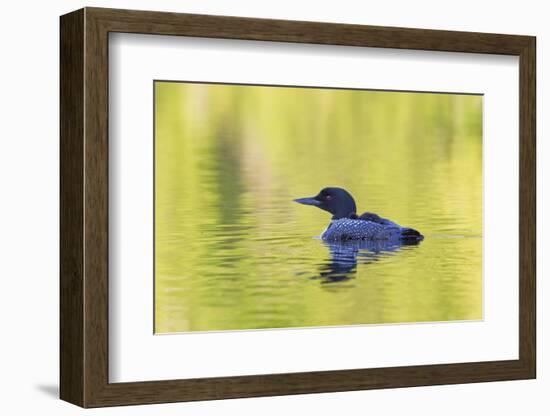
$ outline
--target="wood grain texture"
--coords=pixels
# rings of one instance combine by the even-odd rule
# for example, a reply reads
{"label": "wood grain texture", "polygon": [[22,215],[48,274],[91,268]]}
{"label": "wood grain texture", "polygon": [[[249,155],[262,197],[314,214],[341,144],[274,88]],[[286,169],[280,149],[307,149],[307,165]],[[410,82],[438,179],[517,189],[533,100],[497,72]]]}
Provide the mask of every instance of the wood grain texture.
{"label": "wood grain texture", "polygon": [[85,243],[84,274],[85,302],[84,306],[86,339],[84,351],[86,367],[85,380],[85,407],[96,401],[108,380],[108,219],[108,64],[108,33],[100,28],[100,22],[85,11],[85,47],[84,55],[86,64],[84,69],[85,89],[85,105],[84,152],[85,166],[84,181],[85,187],[84,204],[85,218],[84,223]]}
{"label": "wood grain texture", "polygon": [[83,379],[85,372],[83,355],[84,341],[84,321],[83,306],[84,302],[83,273],[84,238],[83,219],[84,212],[82,208],[84,192],[83,176],[84,168],[83,146],[84,132],[84,116],[83,112],[84,100],[84,80],[83,76],[84,60],[84,12],[80,10],[61,19],[60,26],[60,156],[60,398],[82,406],[84,404]]}
{"label": "wood grain texture", "polygon": [[520,161],[520,173],[519,188],[520,204],[519,208],[520,220],[519,227],[520,233],[519,274],[520,286],[519,295],[520,315],[519,319],[520,359],[529,370],[532,377],[536,378],[536,41],[534,37],[523,50],[520,55],[520,101],[519,105],[520,123],[520,141],[519,145]]}
{"label": "wood grain texture", "polygon": [[322,44],[353,46],[427,50],[518,55],[529,42],[530,37],[525,36],[419,29],[311,22],[204,15],[143,11],[133,11],[112,9],[89,8],[85,9],[95,20],[100,21],[104,29],[113,32],[137,33],[217,38]]}
{"label": "wood grain texture", "polygon": [[[88,407],[312,393],[535,378],[536,373],[535,298],[535,201],[535,38],[524,36],[351,25],[106,9],[86,8],[61,17],[61,397],[69,402]],[[305,43],[513,55],[520,57],[520,268],[519,272],[520,314],[519,360],[334,371],[126,383],[108,383],[108,112],[108,32],[118,32]]]}

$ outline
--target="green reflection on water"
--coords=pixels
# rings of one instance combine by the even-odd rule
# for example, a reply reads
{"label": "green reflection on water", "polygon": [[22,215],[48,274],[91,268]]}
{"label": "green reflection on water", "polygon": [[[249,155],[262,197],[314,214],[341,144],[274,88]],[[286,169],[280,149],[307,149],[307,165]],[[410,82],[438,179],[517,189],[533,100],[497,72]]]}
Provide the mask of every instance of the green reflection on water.
{"label": "green reflection on water", "polygon": [[[482,96],[223,85],[156,82],[155,181],[155,329],[157,333],[193,331],[482,319]],[[330,248],[316,238],[331,220],[327,212],[293,203],[294,198],[313,195],[326,186],[342,186],[354,195],[360,213],[367,210],[420,230],[427,237],[420,245],[376,253],[359,249],[358,264],[342,273],[346,279],[330,279],[334,266]]]}

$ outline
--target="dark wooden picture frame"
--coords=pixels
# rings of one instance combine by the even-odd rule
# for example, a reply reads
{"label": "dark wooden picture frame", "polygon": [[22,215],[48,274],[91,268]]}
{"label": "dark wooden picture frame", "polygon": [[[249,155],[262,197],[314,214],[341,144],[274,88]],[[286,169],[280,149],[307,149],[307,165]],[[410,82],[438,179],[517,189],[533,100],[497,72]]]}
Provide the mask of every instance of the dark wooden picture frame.
{"label": "dark wooden picture frame", "polygon": [[[507,380],[530,379],[536,376],[535,277],[536,253],[535,84],[536,42],[534,37],[524,36],[413,29],[168,13],[92,8],[85,8],[60,17],[61,45],[60,55],[61,77],[60,106],[61,160],[60,323],[60,395],[63,400],[85,407],[92,407],[326,392]],[[108,36],[110,32],[287,42],[508,55],[519,56],[520,75],[519,116],[520,122],[518,150],[520,155],[519,216],[519,360],[514,360],[297,373],[122,383],[110,383],[108,377],[108,97]]]}

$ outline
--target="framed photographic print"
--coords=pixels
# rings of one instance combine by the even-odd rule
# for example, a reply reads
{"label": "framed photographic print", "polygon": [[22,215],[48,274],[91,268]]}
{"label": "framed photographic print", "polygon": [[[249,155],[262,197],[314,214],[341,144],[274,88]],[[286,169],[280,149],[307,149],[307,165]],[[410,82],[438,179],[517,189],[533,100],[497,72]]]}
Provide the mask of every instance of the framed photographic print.
{"label": "framed photographic print", "polygon": [[525,379],[536,375],[535,294],[535,37],[92,8],[84,8],[61,17],[61,399],[85,407],[92,407]]}

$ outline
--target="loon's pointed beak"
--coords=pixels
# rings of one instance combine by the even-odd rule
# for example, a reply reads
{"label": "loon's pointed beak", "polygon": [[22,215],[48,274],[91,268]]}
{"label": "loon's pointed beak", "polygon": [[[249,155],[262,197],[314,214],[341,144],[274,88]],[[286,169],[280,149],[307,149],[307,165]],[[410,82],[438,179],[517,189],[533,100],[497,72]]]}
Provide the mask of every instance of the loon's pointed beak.
{"label": "loon's pointed beak", "polygon": [[303,198],[295,199],[294,201],[301,204],[308,205],[318,206],[322,203],[313,197],[308,197],[310,198]]}

